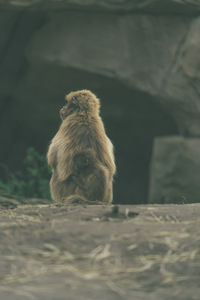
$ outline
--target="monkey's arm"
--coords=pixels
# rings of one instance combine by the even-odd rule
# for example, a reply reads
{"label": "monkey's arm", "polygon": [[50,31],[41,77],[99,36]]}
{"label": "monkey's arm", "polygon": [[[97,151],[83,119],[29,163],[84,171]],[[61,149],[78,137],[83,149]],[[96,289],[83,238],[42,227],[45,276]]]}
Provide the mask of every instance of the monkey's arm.
{"label": "monkey's arm", "polygon": [[110,163],[112,175],[114,175],[116,172],[116,168],[114,154],[114,150],[113,145],[109,138],[107,137],[108,148],[110,156],[111,160],[110,158]]}
{"label": "monkey's arm", "polygon": [[51,168],[55,168],[56,167],[57,155],[57,150],[55,146],[56,145],[52,143],[54,142],[52,142],[49,147],[47,154],[47,160],[48,164]]}
{"label": "monkey's arm", "polygon": [[73,156],[71,152],[66,149],[65,145],[63,145],[61,144],[57,152],[57,162],[56,167],[58,175],[58,177],[60,181],[64,181],[67,180],[72,173],[72,164]]}

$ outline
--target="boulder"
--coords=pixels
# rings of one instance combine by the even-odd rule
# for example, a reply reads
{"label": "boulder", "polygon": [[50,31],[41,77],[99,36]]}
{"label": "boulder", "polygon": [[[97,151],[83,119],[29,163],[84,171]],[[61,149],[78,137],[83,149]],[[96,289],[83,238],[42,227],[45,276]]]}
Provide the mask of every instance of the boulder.
{"label": "boulder", "polygon": [[200,18],[194,20],[188,17],[175,17],[139,15],[102,15],[102,13],[78,12],[49,13],[49,22],[40,29],[32,38],[27,48],[26,53],[30,65],[34,65],[38,62],[42,64],[51,65],[82,70],[118,80],[128,87],[153,95],[158,103],[168,111],[176,122],[181,134],[189,136],[200,136],[200,105],[198,88],[199,84],[199,74],[198,38]]}
{"label": "boulder", "polygon": [[200,176],[199,178],[200,170],[200,139],[196,138],[186,138],[174,136],[175,137],[168,137],[156,138],[154,142],[150,173],[150,179],[149,202],[152,203],[180,203],[178,204],[200,202],[200,191],[199,186]]}

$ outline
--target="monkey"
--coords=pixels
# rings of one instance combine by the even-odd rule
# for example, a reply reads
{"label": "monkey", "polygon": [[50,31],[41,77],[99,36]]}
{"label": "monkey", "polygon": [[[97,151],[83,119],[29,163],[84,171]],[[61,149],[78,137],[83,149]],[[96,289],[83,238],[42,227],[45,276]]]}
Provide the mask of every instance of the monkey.
{"label": "monkey", "polygon": [[111,203],[113,199],[113,178],[116,172],[116,168],[114,154],[113,145],[106,134],[103,122],[100,113],[100,100],[90,90],[81,90],[68,93],[65,98],[66,103],[60,110],[61,125],[51,142],[47,154],[47,161],[52,170],[52,175],[50,181],[50,190],[52,199],[56,202],[69,204],[74,203]]}

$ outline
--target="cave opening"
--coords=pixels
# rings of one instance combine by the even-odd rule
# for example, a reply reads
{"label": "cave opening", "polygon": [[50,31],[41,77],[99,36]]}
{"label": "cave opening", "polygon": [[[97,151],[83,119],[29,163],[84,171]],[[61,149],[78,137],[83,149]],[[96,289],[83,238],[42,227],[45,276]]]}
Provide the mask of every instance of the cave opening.
{"label": "cave opening", "polygon": [[[72,90],[89,89],[97,95],[101,100],[101,115],[103,119],[107,133],[114,144],[117,170],[114,183],[114,203],[127,204],[136,204],[147,203],[148,199],[149,171],[150,163],[152,152],[152,146],[154,138],[158,136],[177,134],[177,128],[175,122],[165,110],[161,108],[154,98],[147,94],[129,88],[118,81],[84,71],[47,65],[35,64],[30,71],[22,85],[22,89],[17,99],[12,99],[13,115],[17,115],[17,118],[12,118],[13,122],[9,122],[10,127],[7,126],[8,122],[5,121],[5,125],[10,134],[5,134],[5,139],[4,148],[1,149],[1,156],[3,161],[11,170],[15,170],[19,169],[28,147],[33,146],[40,154],[46,154],[49,142],[56,132],[60,123],[60,118],[58,112],[64,103],[64,95]],[[12,110],[8,108],[8,113],[4,115],[12,117]],[[27,107],[27,97],[30,101]],[[9,140],[11,144],[15,146],[10,147]]]}
{"label": "cave opening", "polygon": [[172,118],[155,100],[155,99],[147,94],[130,89],[119,83],[115,84],[101,90],[96,90],[97,94],[101,96],[102,101],[102,115],[108,135],[114,144],[117,169],[117,172],[114,183],[114,203],[125,204],[144,204],[148,202],[149,179],[150,173],[150,165],[152,153],[152,149],[154,138],[159,136],[178,135],[177,126]]}

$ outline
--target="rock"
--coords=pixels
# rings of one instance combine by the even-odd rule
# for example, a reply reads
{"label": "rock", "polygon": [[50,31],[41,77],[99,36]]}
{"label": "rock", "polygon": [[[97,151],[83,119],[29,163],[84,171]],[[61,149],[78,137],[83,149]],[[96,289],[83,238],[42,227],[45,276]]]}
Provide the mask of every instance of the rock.
{"label": "rock", "polygon": [[200,136],[200,120],[199,116],[200,108],[200,90],[199,86],[200,82],[200,59],[199,55],[200,47],[200,39],[199,35],[200,25],[200,18],[197,18],[191,23],[190,28],[185,34],[182,38],[179,45],[179,50],[177,47],[177,52],[174,58],[174,62],[169,69],[168,77],[167,75],[163,84],[163,92],[167,100],[169,100],[168,107],[171,107],[172,114],[173,114],[179,127],[180,131],[183,135],[190,136]]}
{"label": "rock", "polygon": [[142,11],[144,12],[163,13],[167,13],[171,12],[172,14],[176,13],[185,14],[197,14],[200,10],[200,5],[198,1],[190,0],[148,0],[122,0],[118,1],[106,0],[108,1],[100,0],[92,0],[88,1],[76,0],[52,0],[48,1],[42,0],[0,0],[0,4],[2,7],[13,8],[13,7],[18,8],[44,9],[65,9],[74,8],[106,11],[121,12],[138,12]]}
{"label": "rock", "polygon": [[[168,110],[175,120],[181,134],[192,136],[198,136],[200,131],[200,104],[198,90],[198,40],[199,24],[200,23],[198,18],[194,21],[187,17],[177,17],[173,18],[156,16],[135,15],[134,18],[130,16],[107,15],[75,12],[70,12],[49,14],[49,22],[34,36],[29,45],[26,52],[28,60],[32,66],[38,63],[83,70],[119,80],[129,87],[142,91],[154,96],[156,101]],[[187,77],[185,71],[190,62],[192,56],[193,63],[190,68],[197,63],[197,67],[195,71],[195,78]],[[193,55],[195,50],[196,56]],[[51,31],[51,35],[47,34]],[[73,21],[75,17],[75,24]]]}
{"label": "rock", "polygon": [[[26,55],[30,64],[34,65],[38,62],[45,64],[61,67],[78,69],[86,71],[119,80],[133,89],[141,90],[153,95],[163,96],[162,89],[162,84],[168,74],[168,69],[173,63],[179,45],[190,27],[191,22],[191,18],[185,17],[178,17],[171,19],[161,16],[134,15],[134,19],[132,15],[102,15],[102,13],[91,14],[90,12],[68,12],[64,11],[63,13],[52,13],[48,15],[48,22],[32,38],[26,51]],[[75,18],[76,22],[72,22]],[[165,31],[165,35],[161,34]]]}
{"label": "rock", "polygon": [[200,168],[200,139],[177,137],[164,137],[160,138],[156,138],[154,143],[152,159],[151,163],[149,201],[151,203],[165,203],[163,204],[172,203],[187,203],[200,202],[199,180]]}

